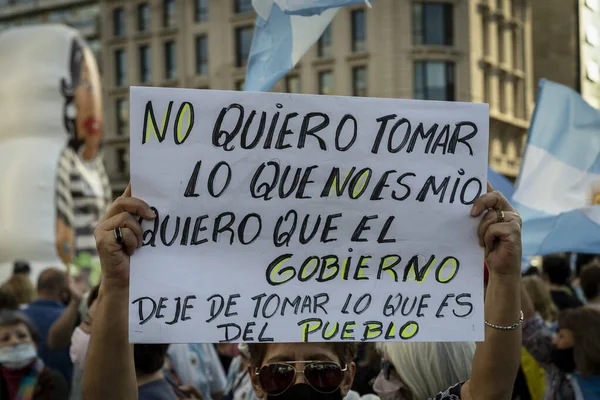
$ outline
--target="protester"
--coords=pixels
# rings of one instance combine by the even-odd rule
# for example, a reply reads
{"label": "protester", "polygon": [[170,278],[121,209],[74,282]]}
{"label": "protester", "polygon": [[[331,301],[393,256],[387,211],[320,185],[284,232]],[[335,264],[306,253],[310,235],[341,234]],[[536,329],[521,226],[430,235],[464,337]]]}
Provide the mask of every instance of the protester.
{"label": "protester", "polygon": [[1,287],[6,290],[11,292],[16,298],[19,304],[22,305],[28,304],[34,300],[36,295],[34,285],[26,274],[17,274],[10,277]]}
{"label": "protester", "polygon": [[34,323],[41,337],[40,345],[38,351],[39,356],[48,366],[57,370],[62,373],[67,382],[71,382],[72,376],[72,364],[70,358],[68,349],[58,350],[52,350],[48,345],[48,337],[52,326],[61,316],[65,310],[65,301],[69,303],[68,309],[77,309],[81,299],[76,291],[69,292],[67,277],[66,273],[56,268],[48,268],[41,273],[38,279],[38,298],[23,309],[23,313]]}
{"label": "protester", "polygon": [[542,268],[543,270],[543,276],[549,285],[552,299],[559,311],[561,311],[567,308],[572,308],[582,306],[582,304],[574,295],[569,286],[571,275],[571,271],[568,260],[564,257],[558,255],[544,256]]}
{"label": "protester", "polygon": [[383,399],[424,399],[429,398],[458,382],[465,382],[471,374],[471,367],[476,345],[471,342],[443,343],[426,343],[410,342],[402,343],[384,342],[377,345],[383,356],[381,371],[374,383],[375,392]]}
{"label": "protester", "polygon": [[167,362],[169,366],[168,371],[178,385],[197,388],[202,395],[206,400],[219,399],[224,395],[226,387],[226,377],[216,350],[212,344],[172,344],[167,353]]}
{"label": "protester", "polygon": [[68,386],[62,375],[58,372],[44,365],[43,361],[38,357],[36,347],[39,343],[39,338],[31,322],[19,312],[7,310],[1,310],[0,315],[0,399],[11,400],[15,399],[52,400],[63,400],[68,398]]}
{"label": "protester", "polygon": [[543,399],[548,400],[595,399],[594,394],[590,397],[581,397],[581,392],[595,393],[600,396],[600,329],[600,312],[592,308],[586,307],[565,310],[558,316],[558,333],[553,336],[540,315],[536,313],[527,293],[523,288],[522,293],[522,305],[524,317],[523,332],[523,344],[535,359],[545,368],[547,373],[545,393]]}
{"label": "protester", "polygon": [[[581,286],[584,294],[587,300],[587,306],[591,307],[596,308],[600,311],[600,266],[592,266],[582,271],[580,278]],[[600,338],[597,339],[600,341]]]}
{"label": "protester", "polygon": [[522,279],[522,283],[530,298],[533,304],[535,312],[539,313],[546,323],[550,324],[557,320],[558,310],[553,301],[547,286],[539,277],[529,276]]}
{"label": "protester", "polygon": [[[479,242],[485,249],[485,261],[490,271],[484,312],[487,323],[485,329],[486,341],[478,344],[474,357],[471,377],[464,383],[460,382],[435,397],[439,399],[505,399],[510,396],[519,364],[520,350],[520,278],[521,256],[520,217],[501,194],[488,188],[489,193],[483,195],[475,201],[471,213],[474,218],[483,215],[479,227]],[[95,322],[87,360],[94,368],[84,369],[83,392],[86,399],[137,398],[138,388],[134,378],[136,374],[132,355],[128,350],[128,320],[130,257],[141,243],[142,235],[141,225],[134,215],[150,220],[157,216],[146,203],[139,199],[131,197],[130,185],[123,196],[116,200],[97,228],[95,234],[102,267],[102,279]],[[269,399],[310,399],[317,398],[342,399],[350,390],[354,376],[356,347],[353,343],[253,343],[248,345],[253,372],[251,378],[257,395]],[[436,363],[442,360],[431,360]]]}
{"label": "protester", "polygon": [[[167,351],[169,346],[160,344],[134,344],[134,359],[136,382],[138,389],[138,396],[130,399],[138,398],[140,400],[176,400],[177,398],[171,386],[164,377],[162,370],[164,364]],[[129,398],[131,397],[124,397],[118,396],[122,398]],[[85,375],[87,370],[83,370]]]}
{"label": "protester", "polygon": [[30,276],[31,270],[30,264],[26,261],[22,260],[18,260],[14,262],[13,267],[13,275],[15,275],[22,274],[27,276],[28,277]]}
{"label": "protester", "polygon": [[0,310],[19,310],[19,304],[17,298],[11,292],[4,288],[0,287]]}
{"label": "protester", "polygon": [[257,400],[252,384],[249,371],[250,359],[250,355],[248,351],[248,345],[244,343],[238,345],[239,355],[233,358],[228,371],[227,378],[227,384],[226,395],[222,400]]}
{"label": "protester", "polygon": [[70,353],[70,357],[73,364],[73,375],[69,400],[82,400],[83,398],[81,386],[87,351],[89,344],[94,316],[96,308],[96,301],[98,294],[99,287],[97,286],[91,290],[87,299],[88,309],[87,314],[85,319],[74,331],[71,338]]}

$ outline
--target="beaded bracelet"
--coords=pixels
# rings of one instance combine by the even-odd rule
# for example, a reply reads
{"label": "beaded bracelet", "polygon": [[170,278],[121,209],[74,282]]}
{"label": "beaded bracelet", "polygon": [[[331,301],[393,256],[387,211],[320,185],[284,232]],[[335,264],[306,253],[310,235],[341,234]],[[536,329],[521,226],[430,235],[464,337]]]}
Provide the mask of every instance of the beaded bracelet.
{"label": "beaded bracelet", "polygon": [[502,326],[496,325],[491,323],[486,320],[484,320],[485,325],[487,326],[495,329],[508,331],[509,330],[514,330],[521,326],[524,320],[524,316],[522,311],[520,311],[520,317],[519,321],[509,326]]}

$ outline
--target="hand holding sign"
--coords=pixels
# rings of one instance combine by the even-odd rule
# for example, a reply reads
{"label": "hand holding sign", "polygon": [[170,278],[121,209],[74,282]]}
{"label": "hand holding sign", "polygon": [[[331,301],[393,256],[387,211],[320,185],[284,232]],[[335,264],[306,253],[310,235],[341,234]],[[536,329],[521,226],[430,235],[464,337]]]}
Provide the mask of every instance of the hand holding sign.
{"label": "hand holding sign", "polygon": [[[102,277],[104,285],[112,285],[122,287],[128,287],[129,283],[130,257],[136,248],[142,244],[142,229],[140,224],[133,215],[138,215],[145,219],[151,220],[155,218],[155,214],[145,202],[139,199],[131,197],[131,188],[129,184],[123,195],[114,202],[105,216],[101,221],[94,233],[102,267]],[[119,227],[124,240],[122,244],[118,243],[115,236],[115,231]]]}
{"label": "hand holding sign", "polygon": [[480,224],[478,230],[480,245],[485,246],[485,260],[488,267],[493,273],[504,275],[520,275],[521,259],[521,218],[516,211],[499,191],[495,191],[488,181],[488,192],[475,201],[471,212],[471,216],[478,216],[487,211]]}

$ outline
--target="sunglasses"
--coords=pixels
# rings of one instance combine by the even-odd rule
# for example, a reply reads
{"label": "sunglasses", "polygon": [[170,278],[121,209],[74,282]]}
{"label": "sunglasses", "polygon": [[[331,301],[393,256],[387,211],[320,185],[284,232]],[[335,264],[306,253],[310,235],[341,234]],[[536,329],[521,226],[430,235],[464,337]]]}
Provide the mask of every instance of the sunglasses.
{"label": "sunglasses", "polygon": [[388,361],[384,359],[381,359],[380,367],[383,377],[387,380],[389,380],[391,372],[395,371],[395,367]]}
{"label": "sunglasses", "polygon": [[[315,361],[287,361],[268,364],[256,369],[255,374],[259,376],[259,381],[263,390],[270,396],[275,396],[283,394],[286,390],[294,384],[297,373],[303,373],[307,383],[315,390],[321,393],[326,394],[335,392],[340,386],[343,380],[345,371],[347,371],[347,366],[342,367],[338,364],[333,362]],[[293,364],[304,364],[304,368],[297,371]]]}

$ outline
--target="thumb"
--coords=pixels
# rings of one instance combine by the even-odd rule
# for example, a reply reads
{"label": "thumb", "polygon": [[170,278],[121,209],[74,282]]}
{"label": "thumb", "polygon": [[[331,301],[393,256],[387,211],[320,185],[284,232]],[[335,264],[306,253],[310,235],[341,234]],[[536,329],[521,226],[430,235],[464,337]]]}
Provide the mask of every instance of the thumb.
{"label": "thumb", "polygon": [[123,197],[131,197],[131,184],[129,183],[126,188],[122,196]]}

